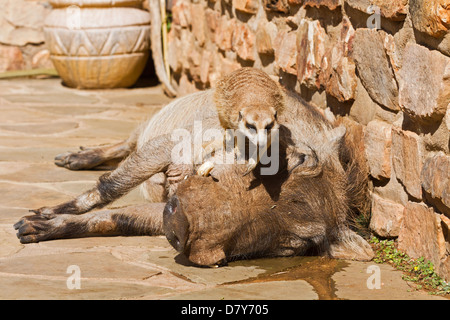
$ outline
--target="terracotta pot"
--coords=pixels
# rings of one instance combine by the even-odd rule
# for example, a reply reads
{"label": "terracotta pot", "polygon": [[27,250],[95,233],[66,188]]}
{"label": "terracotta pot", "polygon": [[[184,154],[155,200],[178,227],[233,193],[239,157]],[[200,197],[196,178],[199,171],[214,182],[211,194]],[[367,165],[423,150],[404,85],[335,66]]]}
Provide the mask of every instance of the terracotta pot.
{"label": "terracotta pot", "polygon": [[44,33],[51,57],[56,69],[66,85],[77,88],[90,89],[128,87],[134,84],[141,74],[149,57],[150,37],[150,16],[148,12],[140,9],[143,1],[133,0],[54,0],[50,1],[54,8],[45,21]]}

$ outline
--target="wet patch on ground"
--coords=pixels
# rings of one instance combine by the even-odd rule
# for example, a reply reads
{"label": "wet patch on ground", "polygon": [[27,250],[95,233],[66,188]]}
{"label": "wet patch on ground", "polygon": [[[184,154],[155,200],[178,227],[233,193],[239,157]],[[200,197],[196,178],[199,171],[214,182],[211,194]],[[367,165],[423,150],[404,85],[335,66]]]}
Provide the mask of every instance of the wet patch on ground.
{"label": "wet patch on ground", "polygon": [[340,271],[348,265],[347,261],[327,258],[325,257],[293,257],[289,258],[282,258],[260,259],[230,262],[230,266],[244,266],[252,265],[267,271],[249,279],[224,284],[226,285],[235,284],[240,284],[257,283],[275,281],[288,281],[303,280],[309,283],[314,289],[318,296],[319,300],[338,300],[336,293],[335,281],[332,278],[335,273]]}

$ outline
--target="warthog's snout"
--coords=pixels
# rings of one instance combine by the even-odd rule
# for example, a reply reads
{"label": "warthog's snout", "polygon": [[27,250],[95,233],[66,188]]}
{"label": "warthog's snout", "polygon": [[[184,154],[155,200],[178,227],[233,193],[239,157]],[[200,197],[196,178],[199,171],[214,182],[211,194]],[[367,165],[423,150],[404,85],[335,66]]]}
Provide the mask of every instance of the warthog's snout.
{"label": "warthog's snout", "polygon": [[177,196],[173,196],[167,203],[164,209],[163,216],[163,225],[165,234],[169,242],[179,253],[184,251],[188,235],[189,224],[187,219],[181,208],[179,200]]}

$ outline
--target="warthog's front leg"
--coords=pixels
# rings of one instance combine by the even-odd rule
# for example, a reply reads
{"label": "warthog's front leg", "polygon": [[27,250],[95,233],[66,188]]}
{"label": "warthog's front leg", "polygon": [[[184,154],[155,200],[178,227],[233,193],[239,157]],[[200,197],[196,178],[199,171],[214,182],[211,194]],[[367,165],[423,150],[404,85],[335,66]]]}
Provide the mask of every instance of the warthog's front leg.
{"label": "warthog's front leg", "polygon": [[24,217],[13,226],[17,231],[17,236],[21,243],[31,243],[49,240],[71,238],[77,238],[93,236],[116,236],[160,235],[163,233],[162,228],[162,214],[164,209],[165,203],[150,203],[146,204],[108,210],[103,210],[89,213],[82,215],[66,215],[68,214],[57,215],[50,219],[40,215],[33,215]]}

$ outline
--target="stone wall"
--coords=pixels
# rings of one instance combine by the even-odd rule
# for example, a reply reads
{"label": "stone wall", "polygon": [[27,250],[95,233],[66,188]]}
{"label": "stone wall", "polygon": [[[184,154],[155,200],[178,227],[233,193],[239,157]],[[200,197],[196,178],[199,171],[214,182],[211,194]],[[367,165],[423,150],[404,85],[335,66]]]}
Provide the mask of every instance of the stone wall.
{"label": "stone wall", "polygon": [[51,7],[47,1],[31,0],[0,0],[0,72],[44,68],[54,68],[49,57],[50,55],[44,44],[43,26],[45,17],[50,13]]}
{"label": "stone wall", "polygon": [[412,257],[424,257],[431,260],[440,274],[450,280],[450,108],[450,8],[447,0],[401,0],[177,0],[172,7],[172,24],[169,36],[169,59],[174,84],[180,95],[213,86],[222,75],[242,66],[253,66],[263,69],[288,88],[295,90],[312,103],[323,109],[329,108],[336,116],[341,116],[359,132],[366,153],[373,186],[371,228],[376,235],[388,238],[398,238],[398,246]]}

